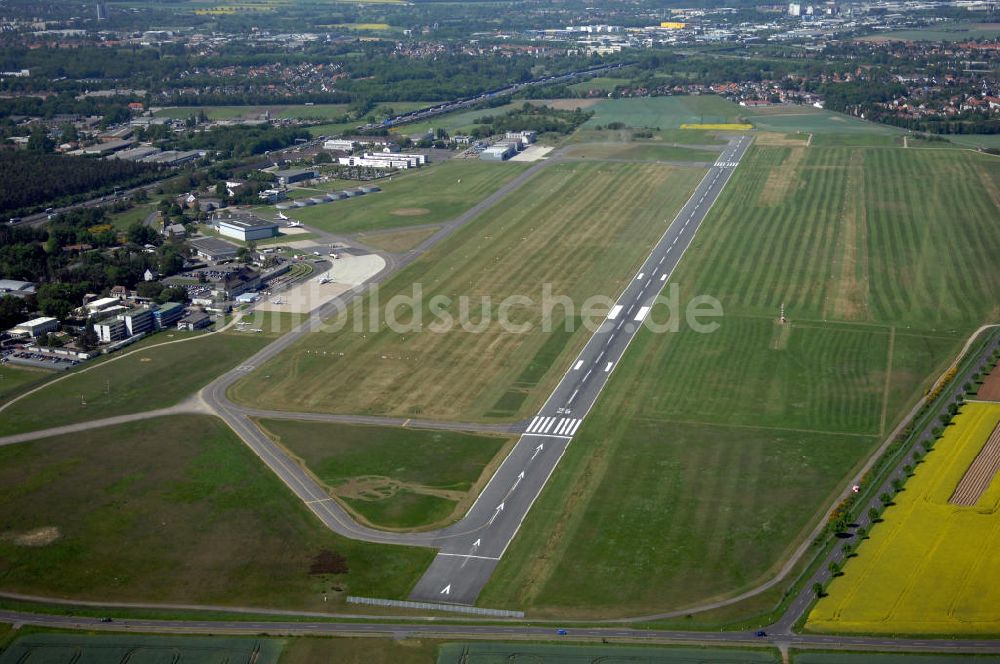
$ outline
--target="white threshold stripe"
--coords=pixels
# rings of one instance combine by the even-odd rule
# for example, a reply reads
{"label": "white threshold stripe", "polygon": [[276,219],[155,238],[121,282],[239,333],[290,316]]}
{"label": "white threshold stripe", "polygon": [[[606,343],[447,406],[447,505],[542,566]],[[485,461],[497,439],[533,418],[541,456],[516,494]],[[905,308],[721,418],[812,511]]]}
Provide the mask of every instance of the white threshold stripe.
{"label": "white threshold stripe", "polygon": [[501,558],[493,557],[483,556],[468,554],[460,554],[439,552],[437,555],[441,556],[458,557],[467,558],[497,561]]}
{"label": "white threshold stripe", "polygon": [[570,436],[574,435],[577,430],[581,424],[583,420],[576,420],[576,421],[570,429],[568,433]]}

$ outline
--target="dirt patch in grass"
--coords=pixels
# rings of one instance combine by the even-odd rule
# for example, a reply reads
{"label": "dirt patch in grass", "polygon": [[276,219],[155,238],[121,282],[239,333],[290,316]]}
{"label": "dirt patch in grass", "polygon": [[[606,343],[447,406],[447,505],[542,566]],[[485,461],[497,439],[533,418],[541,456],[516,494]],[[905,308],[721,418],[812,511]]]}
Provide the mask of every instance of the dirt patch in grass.
{"label": "dirt patch in grass", "polygon": [[772,206],[781,204],[785,199],[795,188],[799,181],[797,174],[798,168],[805,155],[805,147],[794,147],[789,150],[788,155],[779,168],[772,169],[759,196],[759,200],[762,205]]}
{"label": "dirt patch in grass", "polygon": [[18,546],[27,547],[40,547],[49,545],[58,540],[61,535],[60,531],[57,527],[51,526],[47,526],[38,528],[18,534],[12,533],[4,535],[4,539],[8,539]]}
{"label": "dirt patch in grass", "polygon": [[759,132],[755,134],[755,144],[763,146],[788,147],[802,147],[808,138],[808,134],[790,134],[778,132]]}
{"label": "dirt patch in grass", "polygon": [[431,495],[451,500],[459,500],[464,497],[465,492],[440,489],[399,481],[388,477],[370,476],[351,479],[336,487],[335,492],[339,497],[366,500],[381,500],[389,498],[397,494],[400,490],[407,489],[416,493]]}
{"label": "dirt patch in grass", "polygon": [[430,210],[426,208],[416,207],[410,207],[406,208],[398,208],[390,211],[390,214],[397,216],[409,217],[410,216],[420,216],[428,214]]}

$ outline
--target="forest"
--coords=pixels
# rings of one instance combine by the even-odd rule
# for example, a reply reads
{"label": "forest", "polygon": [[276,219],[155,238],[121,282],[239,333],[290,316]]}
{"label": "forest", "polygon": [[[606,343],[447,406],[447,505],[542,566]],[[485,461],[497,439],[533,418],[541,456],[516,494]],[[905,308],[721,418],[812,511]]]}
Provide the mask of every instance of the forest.
{"label": "forest", "polygon": [[26,151],[0,152],[0,180],[5,184],[0,189],[0,216],[15,216],[33,211],[45,205],[55,206],[72,202],[79,197],[109,193],[116,187],[129,188],[150,182],[161,176],[161,167],[121,160],[110,160],[85,157],[48,154]]}

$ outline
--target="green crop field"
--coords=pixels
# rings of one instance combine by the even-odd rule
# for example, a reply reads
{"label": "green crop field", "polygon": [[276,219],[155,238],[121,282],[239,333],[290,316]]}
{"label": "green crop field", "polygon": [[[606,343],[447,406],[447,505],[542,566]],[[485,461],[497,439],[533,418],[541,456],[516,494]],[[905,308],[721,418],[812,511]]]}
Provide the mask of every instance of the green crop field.
{"label": "green crop field", "polygon": [[[568,296],[577,307],[592,296],[616,297],[705,171],[652,164],[576,162],[552,164],[507,198],[392,279],[359,310],[350,311],[334,321],[342,331],[313,333],[233,386],[232,397],[243,403],[266,404],[271,408],[460,419],[521,418],[534,411],[589,333],[574,318],[568,320],[565,306],[541,307],[546,283],[553,296]],[[382,315],[394,296],[413,297],[415,285],[422,291],[422,305],[418,307],[424,326],[419,332],[392,331]],[[525,333],[507,332],[495,315],[504,298],[515,295],[530,299],[510,309],[510,324],[531,326]],[[486,296],[491,318],[481,331],[477,329]],[[376,330],[369,323],[374,310],[381,322]],[[403,322],[413,321],[407,309],[399,309]],[[438,299],[439,308],[429,308],[437,296],[450,298],[450,303]]]}
{"label": "green crop field", "polygon": [[[192,603],[293,608],[305,610],[336,610],[346,593],[374,596],[404,597],[434,554],[429,550],[372,545],[342,538],[328,531],[219,419],[205,416],[174,416],[2,447],[0,451],[0,585],[3,591],[94,600]],[[332,576],[309,574],[312,561],[324,549],[344,556],[349,572]]]}
{"label": "green crop field", "polygon": [[186,339],[183,343],[171,343],[135,353],[120,359],[115,358],[131,351],[131,346],[90,369],[86,363],[65,378],[6,408],[0,415],[0,436],[171,406],[176,404],[260,349],[282,332],[291,328],[292,316],[279,314],[258,314],[253,324],[265,331],[259,335],[232,330],[198,339],[189,333],[170,331],[151,336],[143,346]]}
{"label": "green crop field", "polygon": [[968,403],[941,438],[883,516],[883,522],[876,525],[844,569],[844,574],[831,582],[827,597],[820,600],[808,618],[807,629],[821,631],[904,634],[1000,634],[1000,619],[995,608],[1000,600],[1000,572],[995,564],[995,553],[1000,543],[1000,483],[994,478],[989,488],[971,508],[948,503],[952,494],[1000,420],[1000,403]]}
{"label": "green crop field", "polygon": [[591,77],[568,86],[568,88],[578,93],[593,90],[604,90],[608,92],[614,91],[617,86],[622,86],[630,84],[630,79],[626,78],[605,77],[598,76]]}
{"label": "green crop field", "polygon": [[[291,210],[286,213],[304,223],[329,232],[344,233],[378,230],[442,222],[455,218],[514,178],[528,168],[530,164],[453,160],[378,181],[383,192],[312,207]],[[336,189],[342,189],[345,185],[337,183]]]}
{"label": "green crop field", "polygon": [[693,123],[730,123],[739,121],[742,109],[736,104],[714,95],[672,96],[613,99],[604,100],[590,108],[596,113],[583,127],[605,126],[610,122],[621,122],[632,127],[658,127],[662,129],[678,129],[682,124]]}
{"label": "green crop field", "polygon": [[746,121],[753,124],[757,130],[784,133],[800,132],[817,134],[846,134],[853,135],[864,134],[891,137],[906,134],[905,130],[887,125],[869,122],[843,114],[809,106],[780,106],[782,107],[740,108],[741,113]]}
{"label": "green crop field", "polygon": [[[701,335],[682,323],[679,333],[641,332],[620,365],[479,600],[485,606],[518,607],[539,615],[628,615],[689,607],[755,587],[771,576],[814,525],[843,482],[945,367],[975,326],[997,316],[1000,267],[990,257],[1000,244],[988,221],[1000,215],[1000,162],[968,152],[902,149],[754,147],[696,236],[672,281],[680,287],[680,304],[696,294],[717,297],[725,312],[717,332]],[[668,315],[662,304],[651,311],[650,321],[663,322]],[[775,323],[783,302],[789,323]]]}
{"label": "green crop field", "polygon": [[287,640],[278,664],[310,664],[325,663],[348,664],[432,664],[436,661],[439,642],[424,639],[382,638],[361,637],[355,638],[320,638],[300,637]]}
{"label": "green crop field", "polygon": [[871,41],[875,42],[895,40],[904,41],[939,41],[948,42],[996,39],[1000,34],[1000,23],[982,23],[967,21],[950,21],[923,27],[876,33],[858,39],[862,41]]}
{"label": "green crop field", "polygon": [[416,135],[440,128],[444,129],[451,134],[459,134],[470,131],[475,127],[475,121],[481,117],[501,115],[521,106],[524,102],[511,102],[496,107],[449,113],[429,119],[402,125],[394,130],[404,136]]}
{"label": "green crop field", "polygon": [[279,640],[267,639],[208,637],[86,634],[46,634],[42,633],[21,637],[0,656],[0,664],[74,664],[81,661],[90,664],[151,664],[161,662],[176,664],[224,664],[241,662],[263,664],[276,664],[282,648]]}
{"label": "green crop field", "polygon": [[628,161],[687,161],[712,163],[719,157],[719,153],[715,151],[650,143],[592,143],[571,145],[566,150],[566,155],[572,157],[594,159],[608,159]]}
{"label": "green crop field", "polygon": [[499,664],[507,662],[544,662],[548,664],[597,664],[607,662],[640,662],[647,664],[775,664],[781,660],[776,651],[770,649],[744,650],[717,648],[618,646],[598,645],[570,645],[514,643],[474,643],[450,643],[442,646],[436,664]]}
{"label": "green crop field", "polygon": [[802,652],[792,649],[793,657],[792,661],[796,664],[975,664],[995,664],[1000,663],[1000,655],[950,653],[944,654],[908,653],[885,653],[817,652]]}
{"label": "green crop field", "polygon": [[508,441],[501,437],[453,432],[349,425],[302,421],[268,419],[260,422],[264,430],[293,454],[336,496],[374,525],[393,528],[409,528],[427,526],[466,511],[490,473],[483,473]]}

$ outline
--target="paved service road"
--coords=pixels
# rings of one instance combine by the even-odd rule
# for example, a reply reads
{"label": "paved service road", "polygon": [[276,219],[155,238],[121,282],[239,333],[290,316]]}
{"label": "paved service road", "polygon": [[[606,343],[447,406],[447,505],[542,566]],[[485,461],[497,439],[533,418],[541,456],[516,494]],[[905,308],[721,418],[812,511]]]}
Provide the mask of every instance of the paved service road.
{"label": "paved service road", "polygon": [[518,530],[522,522],[637,332],[650,313],[654,303],[712,205],[725,186],[751,142],[748,136],[732,139],[685,205],[669,225],[636,275],[611,309],[607,318],[573,362],[549,398],[464,518],[457,523],[440,531],[432,544],[440,549],[431,566],[412,591],[410,600],[473,604]]}

